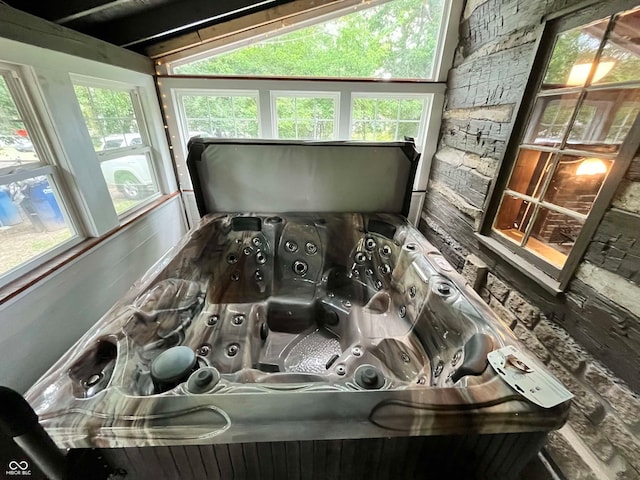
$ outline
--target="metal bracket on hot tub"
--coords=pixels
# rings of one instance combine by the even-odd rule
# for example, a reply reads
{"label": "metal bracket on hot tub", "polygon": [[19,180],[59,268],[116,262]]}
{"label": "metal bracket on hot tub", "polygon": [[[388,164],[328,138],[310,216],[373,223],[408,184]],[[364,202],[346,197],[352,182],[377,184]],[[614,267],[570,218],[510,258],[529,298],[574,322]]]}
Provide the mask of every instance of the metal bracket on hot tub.
{"label": "metal bracket on hot tub", "polygon": [[488,354],[488,360],[492,367],[504,382],[528,400],[544,408],[551,408],[571,399],[574,395],[568,390],[533,358],[526,355],[510,344],[498,350],[493,351]]}

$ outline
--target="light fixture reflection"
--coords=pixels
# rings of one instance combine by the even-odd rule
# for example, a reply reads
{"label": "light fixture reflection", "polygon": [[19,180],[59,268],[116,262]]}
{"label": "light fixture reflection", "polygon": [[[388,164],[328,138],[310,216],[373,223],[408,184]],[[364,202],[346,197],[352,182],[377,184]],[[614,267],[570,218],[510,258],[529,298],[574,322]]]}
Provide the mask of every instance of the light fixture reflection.
{"label": "light fixture reflection", "polygon": [[[586,63],[584,64],[577,64],[573,65],[566,83],[567,85],[572,86],[584,85],[592,67],[592,63]],[[613,61],[604,61],[599,63],[591,83],[596,83],[611,71],[616,62]]]}
{"label": "light fixture reflection", "polygon": [[597,158],[585,158],[578,167],[576,171],[576,176],[582,176],[603,174],[607,172],[607,166],[601,159]]}

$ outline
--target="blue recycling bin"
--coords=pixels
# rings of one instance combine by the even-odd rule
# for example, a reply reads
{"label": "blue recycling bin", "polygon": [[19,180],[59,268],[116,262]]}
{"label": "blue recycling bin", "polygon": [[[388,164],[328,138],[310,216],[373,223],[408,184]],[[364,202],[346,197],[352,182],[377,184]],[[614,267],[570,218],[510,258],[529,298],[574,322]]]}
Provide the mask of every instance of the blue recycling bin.
{"label": "blue recycling bin", "polygon": [[22,219],[19,212],[17,208],[12,201],[10,196],[5,190],[0,190],[0,226],[9,226],[16,225],[22,222]]}
{"label": "blue recycling bin", "polygon": [[54,231],[66,227],[64,217],[55,197],[53,190],[47,179],[30,186],[28,197],[34,212],[43,226],[48,231]]}

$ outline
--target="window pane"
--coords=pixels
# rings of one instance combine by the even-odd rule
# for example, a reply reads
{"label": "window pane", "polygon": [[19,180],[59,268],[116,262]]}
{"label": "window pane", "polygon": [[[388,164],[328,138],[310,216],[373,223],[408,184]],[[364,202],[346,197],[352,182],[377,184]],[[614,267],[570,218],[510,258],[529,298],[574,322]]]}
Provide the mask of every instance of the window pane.
{"label": "window pane", "polygon": [[608,20],[605,20],[564,32],[558,35],[554,47],[551,59],[548,65],[542,87],[544,89],[584,85],[591,68],[592,63],[602,39]]}
{"label": "window pane", "polygon": [[525,137],[524,143],[546,146],[556,147],[560,145],[568,126],[570,120],[577,103],[578,95],[575,93],[570,95],[554,96],[544,96],[537,99]]}
{"label": "window pane", "polygon": [[335,138],[334,118],[335,112],[335,102],[334,98],[318,97],[294,97],[276,97],[277,129],[278,138],[285,139],[326,140]]}
{"label": "window pane", "polygon": [[595,199],[613,162],[592,157],[580,157],[563,155],[558,162],[544,197],[544,201],[563,207],[584,215],[588,214]]}
{"label": "window pane", "polygon": [[352,119],[351,138],[356,140],[385,141],[403,140],[405,136],[418,138],[420,123],[425,100],[421,99],[384,98],[380,99],[370,98],[360,98],[356,97],[353,101],[352,110]]}
{"label": "window pane", "polygon": [[556,211],[541,207],[539,210],[532,228],[530,236],[525,246],[529,250],[544,258],[555,266],[560,268],[564,265],[565,261],[579,234],[583,225],[583,221],[574,218]]}
{"label": "window pane", "polygon": [[50,179],[45,176],[40,176],[23,181],[0,185],[0,276],[24,263],[56,247],[74,236],[72,229],[66,221],[56,194],[50,183]]}
{"label": "window pane", "polygon": [[531,203],[505,193],[497,216],[493,228],[501,233],[519,245],[521,243],[530,220],[534,212],[534,205]]}
{"label": "window pane", "polygon": [[520,151],[509,181],[508,188],[514,191],[537,198],[541,195],[543,181],[551,165],[552,154],[551,153],[525,149],[523,147]]}
{"label": "window pane", "polygon": [[0,169],[7,167],[13,167],[36,162],[40,162],[28,134],[27,129],[17,109],[6,82],[4,76],[0,75]]}
{"label": "window pane", "polygon": [[568,138],[568,147],[600,153],[614,153],[618,151],[630,129],[640,109],[640,89],[608,89],[591,91],[586,94]]}
{"label": "window pane", "polygon": [[143,144],[134,110],[132,98],[129,92],[109,89],[75,85],[75,91],[89,132],[96,151],[105,150]]}
{"label": "window pane", "polygon": [[100,162],[100,166],[109,190],[116,212],[120,214],[132,208],[151,196],[158,192],[149,157],[145,154],[140,155],[130,155]]}
{"label": "window pane", "polygon": [[181,74],[266,76],[343,77],[376,78],[412,78],[431,79],[435,55],[438,48],[438,35],[442,21],[444,0],[396,0],[336,18],[324,23],[310,26],[243,47],[231,52],[211,57],[174,68],[174,73]]}
{"label": "window pane", "polygon": [[205,137],[228,138],[257,138],[259,134],[258,129],[258,107],[257,96],[235,95],[184,95],[182,99],[189,136],[190,138],[198,134]]}
{"label": "window pane", "polygon": [[600,76],[597,72],[593,82],[600,84],[617,82],[636,81],[640,80],[640,51],[638,47],[640,43],[640,9],[618,17],[614,28],[610,34],[601,55],[600,64]]}

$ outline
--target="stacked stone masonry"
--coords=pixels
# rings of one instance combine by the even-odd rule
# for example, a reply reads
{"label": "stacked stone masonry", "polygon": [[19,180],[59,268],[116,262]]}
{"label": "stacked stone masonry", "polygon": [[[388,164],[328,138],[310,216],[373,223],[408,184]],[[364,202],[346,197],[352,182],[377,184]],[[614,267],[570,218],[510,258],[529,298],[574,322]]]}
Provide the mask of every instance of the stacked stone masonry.
{"label": "stacked stone masonry", "polygon": [[635,392],[640,391],[640,189],[640,153],[631,163],[611,205],[593,237],[575,277],[562,295],[551,294],[498,255],[480,244],[477,235],[490,193],[499,171],[533,64],[536,42],[544,27],[543,16],[586,3],[581,0],[467,0],[460,26],[460,40],[453,69],[449,73],[439,146],[435,155],[419,227],[426,236],[468,280],[471,285],[531,352],[541,359],[575,395],[567,425],[550,436],[546,449],[567,479],[640,479],[640,399]]}
{"label": "stacked stone masonry", "polygon": [[[640,397],[586,351],[562,328],[546,318],[544,314],[519,292],[509,286],[506,282],[487,270],[487,265],[475,255],[469,255],[461,272],[503,320],[510,325],[521,342],[546,365],[552,372],[574,395],[568,423],[562,430],[551,435],[546,449],[558,466],[566,469],[565,474],[568,479],[590,478],[640,479]],[[590,462],[583,460],[572,437],[577,438],[589,452]],[[599,463],[595,472],[591,469],[595,460]],[[569,429],[573,432],[568,441],[566,433]]]}

